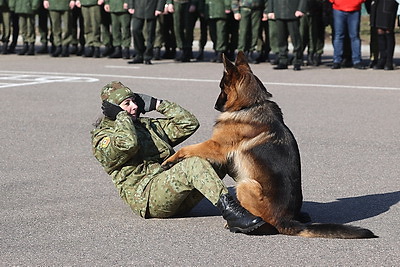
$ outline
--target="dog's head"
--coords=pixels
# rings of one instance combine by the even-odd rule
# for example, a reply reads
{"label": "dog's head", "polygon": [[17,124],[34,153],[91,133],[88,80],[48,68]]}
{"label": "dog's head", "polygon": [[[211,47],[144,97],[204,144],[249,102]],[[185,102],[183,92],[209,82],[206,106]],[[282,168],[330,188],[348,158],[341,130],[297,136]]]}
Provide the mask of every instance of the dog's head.
{"label": "dog's head", "polygon": [[247,61],[246,57],[242,51],[239,51],[235,63],[232,62],[223,55],[224,72],[220,84],[221,91],[214,108],[221,112],[226,111],[235,111],[243,109],[265,101],[272,96],[266,89],[262,82],[253,73]]}

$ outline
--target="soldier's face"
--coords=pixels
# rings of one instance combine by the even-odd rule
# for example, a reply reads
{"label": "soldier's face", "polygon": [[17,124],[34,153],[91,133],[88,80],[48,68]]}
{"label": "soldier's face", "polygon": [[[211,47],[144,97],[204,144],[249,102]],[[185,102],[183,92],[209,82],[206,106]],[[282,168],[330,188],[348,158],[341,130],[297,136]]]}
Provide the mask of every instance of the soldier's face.
{"label": "soldier's face", "polygon": [[133,98],[128,98],[121,102],[121,103],[119,106],[124,110],[128,112],[132,117],[135,120],[138,116],[139,118],[138,105],[134,102]]}

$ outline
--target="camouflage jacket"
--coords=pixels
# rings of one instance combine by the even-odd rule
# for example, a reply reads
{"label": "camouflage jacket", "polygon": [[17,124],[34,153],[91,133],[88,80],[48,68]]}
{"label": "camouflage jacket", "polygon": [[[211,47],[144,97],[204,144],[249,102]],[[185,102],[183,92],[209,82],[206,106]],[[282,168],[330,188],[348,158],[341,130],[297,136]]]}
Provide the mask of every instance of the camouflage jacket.
{"label": "camouflage jacket", "polygon": [[173,147],[182,142],[194,133],[199,128],[199,123],[195,116],[175,103],[164,100],[156,110],[165,116],[165,118],[153,118],[143,117],[132,123],[131,117],[125,112],[120,112],[115,121],[105,118],[100,123],[98,127],[91,132],[92,136],[92,144],[93,154],[100,163],[106,172],[112,176],[112,181],[119,191],[120,196],[125,200],[137,214],[144,218],[148,199],[148,191],[146,188],[154,177],[156,175],[162,171],[161,164],[164,160],[174,153]]}

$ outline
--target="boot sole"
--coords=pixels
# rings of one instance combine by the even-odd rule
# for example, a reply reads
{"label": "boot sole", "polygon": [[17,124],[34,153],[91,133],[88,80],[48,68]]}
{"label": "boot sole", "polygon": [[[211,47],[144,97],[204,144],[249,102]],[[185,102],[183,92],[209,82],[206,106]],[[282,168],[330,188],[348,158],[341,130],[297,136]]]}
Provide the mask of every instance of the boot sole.
{"label": "boot sole", "polygon": [[229,228],[230,232],[237,233],[245,233],[243,234],[249,233],[255,230],[260,227],[266,223],[265,221],[260,221],[260,222],[248,228],[245,228],[245,229],[237,227]]}

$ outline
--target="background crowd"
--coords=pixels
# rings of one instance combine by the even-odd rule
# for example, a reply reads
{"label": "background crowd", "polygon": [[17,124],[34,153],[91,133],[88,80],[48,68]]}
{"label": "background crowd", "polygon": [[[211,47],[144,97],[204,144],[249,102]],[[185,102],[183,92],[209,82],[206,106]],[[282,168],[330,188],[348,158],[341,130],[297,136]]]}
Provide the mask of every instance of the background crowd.
{"label": "background crowd", "polygon": [[[204,51],[207,41],[211,40],[214,53],[210,61],[221,62],[222,52],[233,60],[237,51],[244,51],[250,63],[271,62],[276,70],[285,69],[292,63],[294,70],[300,70],[304,64],[318,66],[322,63],[327,27],[332,34],[332,43],[334,50],[332,69],[347,67],[362,69],[369,67],[376,69],[392,70],[395,45],[395,27],[400,25],[398,18],[398,0],[75,0],[0,0],[0,29],[2,46],[0,50],[1,54],[16,53],[20,55],[48,54],[53,57],[68,57],[72,54],[78,56],[98,58],[102,57],[130,59],[129,64],[151,64],[151,60],[173,59],[178,62],[201,61],[205,59]],[[367,10],[370,20],[370,60],[367,65],[361,59],[360,21],[362,7]],[[16,49],[19,36],[23,43],[20,49]],[[200,47],[193,48],[195,35]],[[40,35],[40,47],[36,42],[37,35]],[[289,51],[288,39],[292,45],[293,51]]]}

